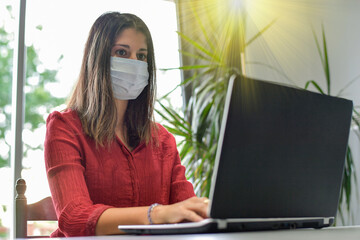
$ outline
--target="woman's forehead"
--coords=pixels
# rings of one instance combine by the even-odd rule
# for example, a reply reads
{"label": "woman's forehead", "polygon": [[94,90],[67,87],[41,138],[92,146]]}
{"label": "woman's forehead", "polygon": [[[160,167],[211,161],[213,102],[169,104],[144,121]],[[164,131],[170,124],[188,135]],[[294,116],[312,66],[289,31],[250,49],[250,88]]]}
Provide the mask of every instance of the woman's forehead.
{"label": "woman's forehead", "polygon": [[139,45],[143,45],[143,47],[146,47],[147,45],[146,37],[144,33],[133,28],[129,28],[125,29],[119,33],[115,40],[115,44],[125,44],[129,45],[129,44],[133,45],[134,44]]}

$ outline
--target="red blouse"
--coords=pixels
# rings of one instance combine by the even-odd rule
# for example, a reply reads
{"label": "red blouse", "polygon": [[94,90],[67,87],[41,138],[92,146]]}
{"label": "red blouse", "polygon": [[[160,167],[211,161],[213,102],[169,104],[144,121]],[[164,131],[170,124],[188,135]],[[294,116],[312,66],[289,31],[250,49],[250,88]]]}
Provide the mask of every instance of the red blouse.
{"label": "red blouse", "polygon": [[130,152],[118,137],[112,142],[109,149],[107,145],[96,148],[94,140],[83,133],[81,121],[75,111],[69,110],[65,112],[54,112],[47,118],[47,129],[45,143],[45,160],[49,184],[55,208],[58,218],[58,228],[51,237],[95,235],[95,229],[98,218],[107,209],[113,207],[125,207],[148,206],[153,203],[170,204],[195,196],[192,184],[185,179],[185,168],[181,164],[174,137],[163,127],[158,123],[158,145],[142,143]]}

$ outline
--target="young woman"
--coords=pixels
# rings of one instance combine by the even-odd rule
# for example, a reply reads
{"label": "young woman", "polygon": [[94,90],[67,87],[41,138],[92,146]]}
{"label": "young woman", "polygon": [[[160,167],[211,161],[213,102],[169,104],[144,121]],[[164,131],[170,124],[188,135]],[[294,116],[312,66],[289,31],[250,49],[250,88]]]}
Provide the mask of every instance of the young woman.
{"label": "young woman", "polygon": [[181,165],[174,137],[163,127],[153,121],[153,112],[155,93],[155,67],[153,43],[149,30],[143,21],[134,15],[109,12],[99,17],[92,26],[85,48],[79,79],[65,111],[51,113],[47,120],[47,130],[45,142],[45,158],[48,180],[58,218],[58,228],[51,237],[118,234],[117,224],[144,224],[175,223],[185,221],[199,221],[206,217],[207,199],[195,197],[192,184],[185,179],[185,168]]}

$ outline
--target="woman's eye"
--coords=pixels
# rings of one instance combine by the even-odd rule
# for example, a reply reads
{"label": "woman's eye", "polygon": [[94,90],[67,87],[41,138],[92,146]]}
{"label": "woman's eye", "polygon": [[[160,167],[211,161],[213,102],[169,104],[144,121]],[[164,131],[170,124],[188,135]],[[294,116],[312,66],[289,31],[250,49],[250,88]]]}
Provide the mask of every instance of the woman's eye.
{"label": "woman's eye", "polygon": [[125,50],[121,49],[119,51],[118,49],[115,53],[116,55],[121,56],[126,56],[126,54],[127,54]]}
{"label": "woman's eye", "polygon": [[138,60],[142,61],[146,61],[147,60],[147,56],[148,55],[144,54],[141,53],[137,55]]}

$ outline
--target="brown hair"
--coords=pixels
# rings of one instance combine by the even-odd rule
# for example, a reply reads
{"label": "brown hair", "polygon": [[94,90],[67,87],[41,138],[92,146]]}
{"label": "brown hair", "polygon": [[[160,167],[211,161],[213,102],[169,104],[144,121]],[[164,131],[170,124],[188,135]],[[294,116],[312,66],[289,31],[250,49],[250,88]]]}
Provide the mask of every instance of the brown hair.
{"label": "brown hair", "polygon": [[110,64],[111,50],[119,34],[125,29],[132,28],[144,34],[146,38],[148,51],[147,58],[149,77],[148,84],[137,99],[133,100],[129,100],[126,112],[124,118],[124,123],[127,130],[126,138],[128,143],[131,147],[135,147],[144,140],[147,144],[151,139],[151,133],[155,126],[153,119],[153,113],[155,97],[155,67],[154,52],[152,40],[150,33],[145,23],[138,17],[132,14],[115,12],[109,12],[102,15],[96,20],[91,29],[85,47],[79,78],[68,104],[67,108],[77,111],[81,120],[84,132],[95,140],[97,144],[103,146],[105,141],[111,142],[115,136],[115,129],[117,121],[117,113],[112,88],[110,76]]}

